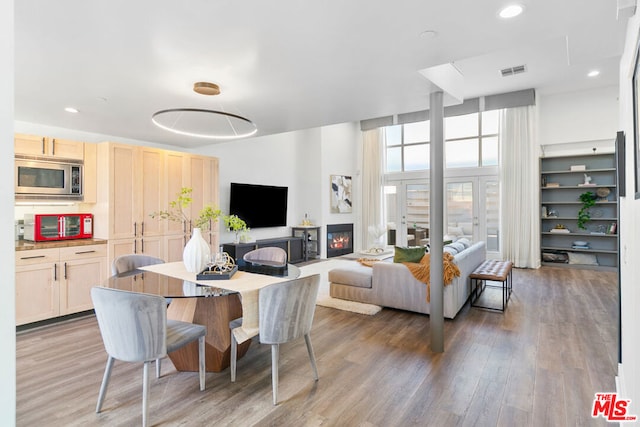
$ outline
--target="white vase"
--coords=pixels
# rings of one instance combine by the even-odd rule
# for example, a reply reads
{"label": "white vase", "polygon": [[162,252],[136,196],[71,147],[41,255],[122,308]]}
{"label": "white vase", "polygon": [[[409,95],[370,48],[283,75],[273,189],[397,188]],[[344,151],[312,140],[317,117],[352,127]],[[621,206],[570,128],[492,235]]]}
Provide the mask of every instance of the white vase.
{"label": "white vase", "polygon": [[192,231],[192,237],[187,243],[183,251],[183,261],[188,272],[197,273],[203,271],[210,256],[210,250],[209,246],[202,236],[200,228],[194,228]]}

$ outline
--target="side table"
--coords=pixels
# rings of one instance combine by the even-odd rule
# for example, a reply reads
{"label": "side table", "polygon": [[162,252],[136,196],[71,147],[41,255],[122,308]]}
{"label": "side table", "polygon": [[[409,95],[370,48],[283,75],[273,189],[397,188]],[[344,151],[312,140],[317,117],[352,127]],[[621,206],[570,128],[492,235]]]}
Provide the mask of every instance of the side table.
{"label": "side table", "polygon": [[308,261],[311,258],[319,258],[321,253],[320,228],[319,226],[292,226],[292,236],[297,237],[303,237],[303,243],[304,261]]}

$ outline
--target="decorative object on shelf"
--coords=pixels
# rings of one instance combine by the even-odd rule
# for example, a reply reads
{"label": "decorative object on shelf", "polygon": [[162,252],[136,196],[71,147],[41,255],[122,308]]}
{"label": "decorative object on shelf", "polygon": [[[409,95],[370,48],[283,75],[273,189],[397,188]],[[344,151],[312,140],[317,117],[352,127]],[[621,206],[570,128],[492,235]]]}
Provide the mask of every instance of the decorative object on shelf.
{"label": "decorative object on shelf", "polygon": [[185,223],[202,230],[206,230],[216,222],[221,215],[221,211],[212,207],[208,204],[198,213],[198,217],[194,220],[188,217],[184,210],[193,202],[191,195],[193,191],[192,188],[183,187],[175,200],[169,202],[169,208],[164,211],[153,212],[149,215],[153,218],[164,219],[172,221]]}
{"label": "decorative object on shelf", "polygon": [[303,220],[301,224],[303,226],[311,226],[313,225],[311,221],[311,220],[308,219],[308,215],[306,212]]}
{"label": "decorative object on shelf", "polygon": [[352,213],[352,176],[336,175],[331,175],[331,213]]}
{"label": "decorative object on shelf", "polygon": [[592,177],[588,175],[585,172],[584,177],[584,181],[582,184],[578,184],[578,186],[596,186],[596,184],[594,183],[592,183]]}
{"label": "decorative object on shelf", "polygon": [[556,226],[549,231],[552,233],[570,233],[570,230],[567,228],[562,224],[556,224]]}
{"label": "decorative object on shelf", "polygon": [[542,206],[541,211],[541,217],[543,218],[547,218],[548,216],[548,210],[546,206]]}
{"label": "decorative object on shelf", "polygon": [[240,236],[242,232],[249,230],[247,226],[245,221],[240,218],[236,215],[227,215],[222,218],[228,231],[231,231],[235,233],[235,237],[234,242],[236,244],[240,242]]}
{"label": "decorative object on shelf", "polygon": [[579,199],[583,204],[581,208],[578,213],[577,223],[578,229],[586,230],[586,223],[591,219],[590,210],[595,204],[596,198],[596,194],[592,192],[585,192],[580,195]]}
{"label": "decorative object on shelf", "polygon": [[575,246],[588,246],[588,242],[584,241],[574,241],[573,244]]}
{"label": "decorative object on shelf", "polygon": [[570,171],[585,171],[586,169],[586,165],[571,165],[570,167]]}
{"label": "decorative object on shelf", "polygon": [[200,228],[197,227],[192,229],[192,236],[185,246],[183,252],[183,261],[188,272],[195,273],[201,272],[206,266],[210,256],[210,249],[208,244],[202,236]]}
{"label": "decorative object on shelf", "polygon": [[607,231],[607,234],[616,234],[617,232],[617,224],[618,223],[615,222],[611,223]]}
{"label": "decorative object on shelf", "polygon": [[559,215],[557,210],[553,209],[549,209],[547,218],[557,218]]}
{"label": "decorative object on shelf", "polygon": [[545,184],[545,188],[556,188],[560,187],[560,184],[556,182],[548,182]]}
{"label": "decorative object on shelf", "polygon": [[603,187],[602,188],[598,188],[596,191],[596,195],[598,196],[598,201],[608,201],[608,197],[611,192],[609,188]]}

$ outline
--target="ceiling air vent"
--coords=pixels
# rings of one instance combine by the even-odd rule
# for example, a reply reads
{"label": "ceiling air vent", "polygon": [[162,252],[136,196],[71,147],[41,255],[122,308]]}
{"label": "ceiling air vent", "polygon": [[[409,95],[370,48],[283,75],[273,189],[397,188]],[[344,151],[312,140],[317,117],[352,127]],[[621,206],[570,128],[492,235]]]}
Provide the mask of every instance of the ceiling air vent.
{"label": "ceiling air vent", "polygon": [[509,67],[501,70],[501,75],[504,77],[510,76],[526,72],[526,66],[524,65],[518,65],[520,66]]}

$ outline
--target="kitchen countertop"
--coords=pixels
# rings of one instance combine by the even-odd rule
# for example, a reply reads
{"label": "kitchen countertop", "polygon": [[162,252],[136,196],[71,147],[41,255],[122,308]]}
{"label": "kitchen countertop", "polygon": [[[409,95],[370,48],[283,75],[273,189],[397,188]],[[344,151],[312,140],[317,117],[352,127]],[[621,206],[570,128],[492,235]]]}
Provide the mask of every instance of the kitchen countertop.
{"label": "kitchen countertop", "polygon": [[20,251],[41,249],[60,248],[78,246],[82,246],[98,244],[106,244],[108,240],[104,239],[91,238],[89,239],[77,239],[46,242],[35,242],[23,240],[16,241],[15,250]]}

